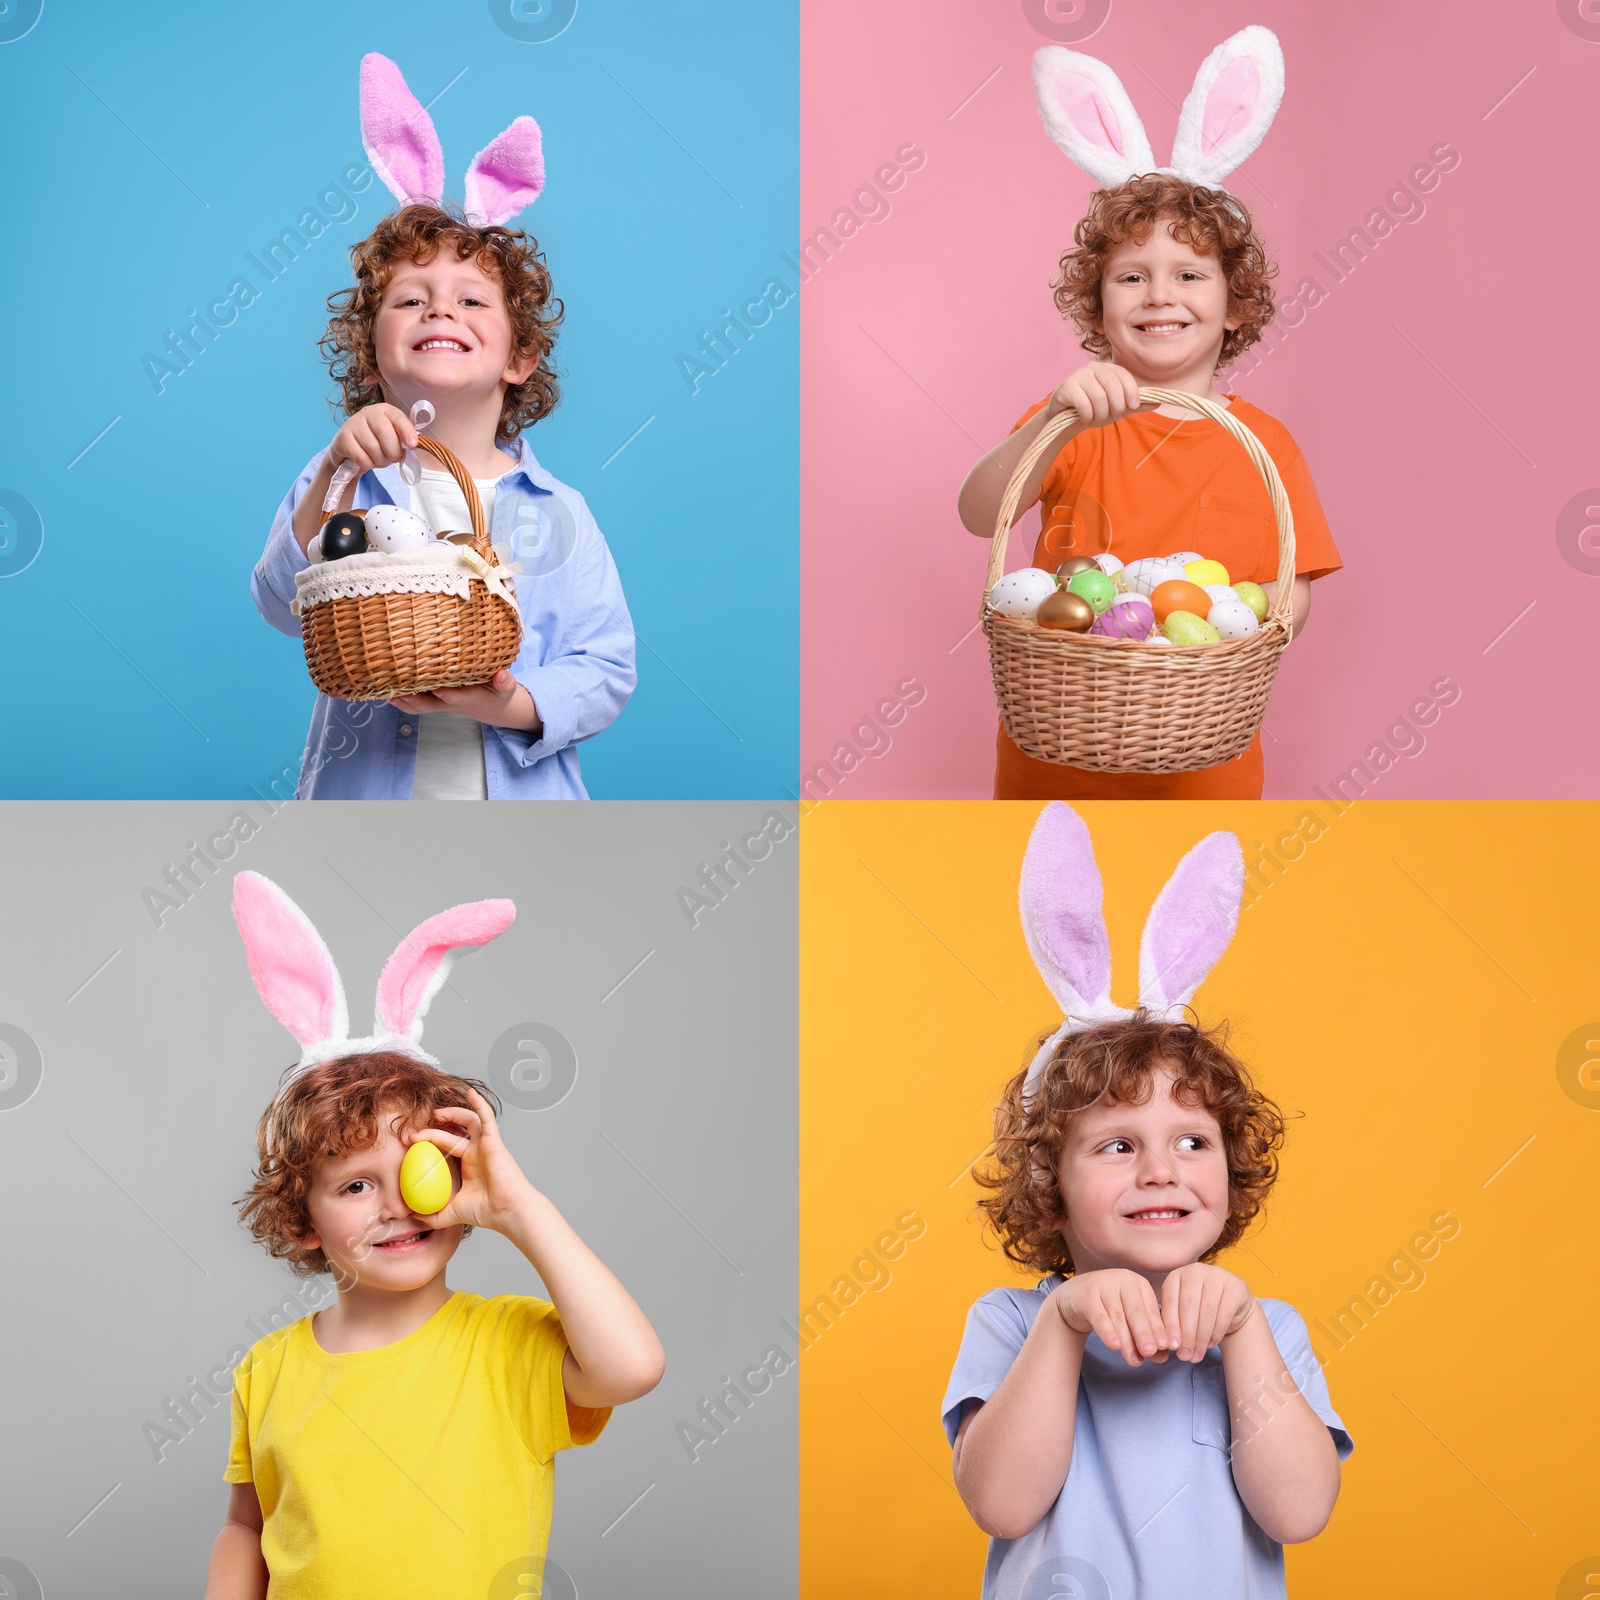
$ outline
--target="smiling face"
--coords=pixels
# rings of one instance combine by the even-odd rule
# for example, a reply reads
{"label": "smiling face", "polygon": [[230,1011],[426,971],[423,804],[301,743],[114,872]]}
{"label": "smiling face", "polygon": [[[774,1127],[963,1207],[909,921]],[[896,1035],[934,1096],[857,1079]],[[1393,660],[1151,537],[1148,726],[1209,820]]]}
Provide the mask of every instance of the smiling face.
{"label": "smiling face", "polygon": [[1150,1095],[1143,1105],[1100,1102],[1075,1115],[1058,1161],[1058,1178],[1065,1209],[1062,1231],[1077,1272],[1121,1266],[1157,1280],[1179,1266],[1197,1262],[1221,1235],[1229,1216],[1229,1175],[1220,1124],[1203,1106],[1190,1107],[1172,1098],[1174,1072],[1164,1068],[1153,1076]]}
{"label": "smiling face", "polygon": [[[462,1239],[462,1226],[434,1229],[427,1217],[411,1211],[400,1196],[399,1176],[406,1145],[391,1125],[396,1119],[392,1109],[380,1114],[377,1141],[369,1148],[318,1162],[306,1202],[313,1230],[305,1242],[312,1248],[321,1247],[338,1286],[397,1291],[416,1290],[440,1275]],[[451,1158],[453,1189],[459,1188],[459,1164]]]}
{"label": "smiling face", "polygon": [[475,258],[459,260],[447,241],[426,265],[402,260],[396,267],[375,318],[372,337],[380,378],[388,401],[407,410],[419,398],[481,400],[527,378],[537,364],[537,356],[514,351],[504,289],[496,277],[484,271]]}
{"label": "smiling face", "polygon": [[1173,238],[1170,222],[1157,221],[1143,244],[1127,241],[1114,249],[1103,268],[1101,328],[1118,362],[1143,382],[1193,389],[1200,373],[1207,385],[1217,366],[1226,332],[1241,325],[1240,317],[1228,317],[1228,282],[1220,259]]}

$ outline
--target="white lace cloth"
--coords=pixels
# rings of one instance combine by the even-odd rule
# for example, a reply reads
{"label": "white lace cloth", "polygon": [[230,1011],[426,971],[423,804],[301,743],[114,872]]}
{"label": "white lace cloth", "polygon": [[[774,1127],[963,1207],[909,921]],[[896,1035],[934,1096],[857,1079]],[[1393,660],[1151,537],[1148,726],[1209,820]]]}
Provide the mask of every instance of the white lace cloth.
{"label": "white lace cloth", "polygon": [[331,599],[398,593],[445,593],[467,600],[472,580],[482,581],[489,591],[515,606],[514,576],[521,567],[509,561],[509,550],[503,546],[494,547],[500,564],[492,567],[468,545],[441,544],[400,552],[370,550],[331,561],[323,560],[316,539],[308,552],[312,564],[296,575],[296,597],[289,608],[297,616]]}

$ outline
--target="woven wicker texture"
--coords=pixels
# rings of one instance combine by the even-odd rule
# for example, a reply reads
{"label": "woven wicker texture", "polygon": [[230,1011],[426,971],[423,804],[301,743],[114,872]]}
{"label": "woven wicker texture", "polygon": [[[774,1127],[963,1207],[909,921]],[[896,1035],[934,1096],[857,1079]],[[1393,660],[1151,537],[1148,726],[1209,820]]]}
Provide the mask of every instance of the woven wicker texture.
{"label": "woven wicker texture", "polygon": [[990,591],[1003,573],[1008,539],[1023,485],[1037,464],[1078,417],[1069,407],[1047,424],[1019,463],[1003,497],[992,542],[980,618],[990,644],[991,668],[1002,724],[1023,753],[1040,760],[1094,771],[1166,773],[1203,769],[1233,759],[1248,747],[1261,723],[1283,649],[1289,642],[1295,548],[1292,512],[1274,462],[1260,441],[1224,407],[1189,393],[1153,387],[1141,390],[1141,399],[1186,407],[1214,420],[1240,442],[1265,482],[1278,530],[1279,562],[1275,598],[1259,631],[1245,638],[1200,646],[1168,648],[1134,641],[1048,629],[1031,620],[1007,618],[989,610]]}
{"label": "woven wicker texture", "polygon": [[[489,592],[480,579],[471,581],[467,600],[448,594],[398,592],[332,599],[314,606],[302,615],[302,636],[308,669],[313,681],[325,694],[348,701],[387,700],[396,696],[485,683],[515,659],[521,643],[521,620],[515,604]],[[463,490],[471,518],[474,550],[490,566],[497,565],[475,482],[459,460],[439,442],[419,434],[418,445],[439,460]]]}

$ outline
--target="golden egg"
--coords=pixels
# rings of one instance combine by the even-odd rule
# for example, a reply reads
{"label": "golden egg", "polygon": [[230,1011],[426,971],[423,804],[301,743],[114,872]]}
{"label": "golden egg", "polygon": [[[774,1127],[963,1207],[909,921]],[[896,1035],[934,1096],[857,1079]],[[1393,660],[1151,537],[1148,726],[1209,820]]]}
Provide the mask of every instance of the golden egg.
{"label": "golden egg", "polygon": [[1076,632],[1088,632],[1095,619],[1094,609],[1090,603],[1077,594],[1063,588],[1042,601],[1035,618],[1043,627]]}
{"label": "golden egg", "polygon": [[1097,563],[1089,555],[1072,556],[1060,564],[1056,570],[1056,574],[1063,584],[1078,573],[1089,570],[1100,570]]}

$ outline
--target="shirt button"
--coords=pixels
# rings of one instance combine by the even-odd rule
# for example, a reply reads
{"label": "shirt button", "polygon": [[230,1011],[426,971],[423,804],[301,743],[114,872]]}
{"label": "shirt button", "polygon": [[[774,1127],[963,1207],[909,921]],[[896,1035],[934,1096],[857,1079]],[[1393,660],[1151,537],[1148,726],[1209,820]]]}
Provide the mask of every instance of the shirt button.
{"label": "shirt button", "polygon": [[413,725],[409,723],[402,723],[399,730],[402,736],[410,736],[413,732]]}

